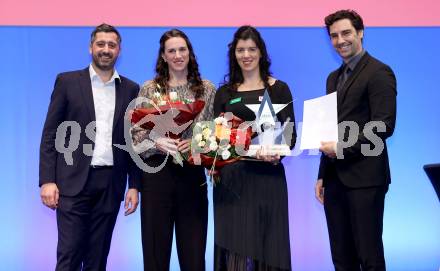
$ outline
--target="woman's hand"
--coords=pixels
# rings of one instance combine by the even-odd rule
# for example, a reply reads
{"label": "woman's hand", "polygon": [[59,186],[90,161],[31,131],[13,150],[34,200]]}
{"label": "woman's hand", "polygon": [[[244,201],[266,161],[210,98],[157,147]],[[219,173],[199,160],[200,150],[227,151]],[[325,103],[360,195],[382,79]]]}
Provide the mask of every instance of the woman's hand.
{"label": "woman's hand", "polygon": [[267,153],[264,148],[265,147],[261,147],[256,153],[256,158],[263,161],[268,162],[275,164],[275,165],[279,163],[280,159],[280,155],[278,154],[273,155],[271,154],[267,154]]}
{"label": "woman's hand", "polygon": [[161,151],[165,153],[169,153],[170,155],[174,155],[177,153],[178,149],[177,145],[179,142],[179,140],[166,137],[160,137],[155,140],[155,147]]}
{"label": "woman's hand", "polygon": [[182,139],[184,140],[180,140],[177,145],[177,150],[182,153],[185,153],[189,151],[191,147],[191,139]]}

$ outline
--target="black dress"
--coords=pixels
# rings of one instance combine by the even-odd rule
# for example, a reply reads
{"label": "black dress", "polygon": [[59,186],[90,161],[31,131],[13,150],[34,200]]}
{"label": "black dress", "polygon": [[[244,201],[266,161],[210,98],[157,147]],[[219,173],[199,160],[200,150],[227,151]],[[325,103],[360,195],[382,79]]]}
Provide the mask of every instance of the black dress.
{"label": "black dress", "polygon": [[[284,168],[282,163],[275,165],[271,163],[256,161],[239,161],[221,168],[220,177],[220,183],[214,187],[215,252],[214,270],[241,270],[245,271],[254,270],[291,270],[288,207],[287,186]],[[216,116],[223,112],[230,112],[244,120],[255,121],[255,114],[244,105],[260,103],[265,89],[241,92],[234,91],[224,86],[217,91],[214,104],[214,112]],[[294,123],[294,116],[291,93],[286,83],[278,80],[268,90],[273,104],[290,104],[278,113],[277,117],[280,122],[290,121]],[[296,132],[293,128],[291,147],[292,149],[296,139]]]}

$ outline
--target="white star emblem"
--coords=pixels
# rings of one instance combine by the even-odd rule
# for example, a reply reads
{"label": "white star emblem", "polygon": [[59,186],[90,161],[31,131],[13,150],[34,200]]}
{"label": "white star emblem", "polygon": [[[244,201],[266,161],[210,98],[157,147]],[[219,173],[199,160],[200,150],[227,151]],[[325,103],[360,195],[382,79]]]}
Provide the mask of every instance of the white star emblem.
{"label": "white star emblem", "polygon": [[271,126],[275,126],[275,122],[277,119],[276,114],[286,107],[289,104],[272,104],[270,97],[267,90],[265,90],[263,98],[260,104],[245,104],[249,109],[253,111],[256,116],[255,123],[256,121],[257,127],[261,127],[262,124],[268,124]]}
{"label": "white star emblem", "polygon": [[[285,142],[283,134],[284,127],[280,127],[280,123],[275,123],[278,121],[276,114],[285,108],[290,103],[284,104],[272,104],[270,97],[267,90],[265,90],[263,98],[260,104],[245,104],[248,108],[254,112],[256,116],[255,122],[258,134],[258,136],[252,139],[251,145],[249,146],[248,155],[251,156],[255,156],[256,152],[263,146],[265,147],[265,152],[272,155],[277,154],[286,156],[291,154],[290,148]],[[280,139],[281,139],[278,144],[274,143]],[[264,126],[264,131],[260,128]]]}

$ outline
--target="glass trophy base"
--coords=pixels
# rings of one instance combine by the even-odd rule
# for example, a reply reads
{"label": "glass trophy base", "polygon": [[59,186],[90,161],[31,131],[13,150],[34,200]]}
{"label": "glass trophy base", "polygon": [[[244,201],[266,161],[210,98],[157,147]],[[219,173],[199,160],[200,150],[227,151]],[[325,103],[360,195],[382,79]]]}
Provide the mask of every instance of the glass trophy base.
{"label": "glass trophy base", "polygon": [[272,155],[289,156],[291,155],[291,151],[290,147],[286,144],[276,144],[272,145],[250,145],[246,155],[251,157],[256,156],[257,151],[261,150],[260,151],[260,155]]}

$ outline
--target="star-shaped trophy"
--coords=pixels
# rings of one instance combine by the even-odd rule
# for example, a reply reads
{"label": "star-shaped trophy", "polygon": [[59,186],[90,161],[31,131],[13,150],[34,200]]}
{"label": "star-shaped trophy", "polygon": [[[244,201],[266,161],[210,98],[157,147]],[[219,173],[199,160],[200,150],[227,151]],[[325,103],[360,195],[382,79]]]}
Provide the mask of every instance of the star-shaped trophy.
{"label": "star-shaped trophy", "polygon": [[255,124],[258,135],[252,140],[247,153],[248,156],[255,156],[256,152],[259,150],[268,155],[274,155],[287,156],[291,154],[291,151],[283,135],[284,128],[278,120],[276,114],[285,108],[289,104],[272,104],[270,97],[266,88],[264,95],[260,104],[244,104],[256,114]]}

